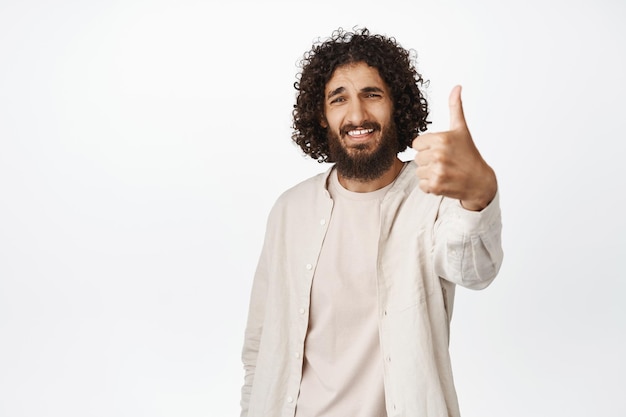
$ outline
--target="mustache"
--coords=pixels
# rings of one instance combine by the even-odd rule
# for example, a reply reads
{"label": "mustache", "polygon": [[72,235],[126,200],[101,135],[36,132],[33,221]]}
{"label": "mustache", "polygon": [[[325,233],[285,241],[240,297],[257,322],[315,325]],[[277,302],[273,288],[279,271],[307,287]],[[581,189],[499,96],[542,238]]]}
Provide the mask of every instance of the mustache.
{"label": "mustache", "polygon": [[360,129],[372,129],[375,131],[380,131],[382,126],[378,123],[374,122],[365,122],[362,124],[357,126],[352,124],[347,124],[341,127],[340,132],[341,136],[345,136],[349,131]]}

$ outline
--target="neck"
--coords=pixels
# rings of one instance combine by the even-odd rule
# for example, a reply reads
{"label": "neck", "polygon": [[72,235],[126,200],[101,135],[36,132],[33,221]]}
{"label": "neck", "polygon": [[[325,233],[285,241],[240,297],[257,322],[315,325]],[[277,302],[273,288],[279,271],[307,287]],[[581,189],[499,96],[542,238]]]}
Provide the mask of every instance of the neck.
{"label": "neck", "polygon": [[346,189],[353,192],[360,192],[362,193],[375,191],[384,187],[393,182],[400,172],[404,164],[396,156],[391,167],[380,176],[371,180],[362,180],[351,178],[347,178],[338,173],[338,179],[340,184]]}

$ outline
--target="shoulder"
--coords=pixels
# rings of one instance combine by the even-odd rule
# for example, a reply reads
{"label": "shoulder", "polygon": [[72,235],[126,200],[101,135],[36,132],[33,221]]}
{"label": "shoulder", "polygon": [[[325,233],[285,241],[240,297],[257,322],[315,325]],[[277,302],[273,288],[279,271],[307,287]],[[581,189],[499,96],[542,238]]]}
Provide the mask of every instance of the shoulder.
{"label": "shoulder", "polygon": [[405,162],[405,166],[395,181],[394,184],[387,194],[386,199],[389,205],[394,211],[395,215],[399,217],[406,216],[410,219],[421,219],[427,221],[436,218],[443,197],[437,195],[426,193],[419,188],[419,177],[416,175],[417,165],[414,161]]}
{"label": "shoulder", "polygon": [[330,198],[327,189],[327,180],[332,168],[332,167],[321,173],[320,173],[301,182],[286,190],[277,198],[272,211],[275,212],[284,210],[295,207],[304,207],[316,204],[319,199]]}
{"label": "shoulder", "polygon": [[396,179],[393,186],[390,191],[403,194],[407,196],[417,193],[419,195],[424,194],[419,188],[419,179],[416,174],[417,166],[415,162],[411,160],[412,161],[404,161],[405,166],[404,167]]}

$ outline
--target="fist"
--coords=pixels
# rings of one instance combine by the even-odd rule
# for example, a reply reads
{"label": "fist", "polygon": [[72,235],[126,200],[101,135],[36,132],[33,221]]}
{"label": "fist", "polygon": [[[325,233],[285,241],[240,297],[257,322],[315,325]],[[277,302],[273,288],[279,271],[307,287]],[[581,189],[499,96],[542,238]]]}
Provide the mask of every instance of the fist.
{"label": "fist", "polygon": [[450,130],[442,132],[424,134],[414,139],[412,146],[417,152],[415,160],[418,166],[416,173],[419,178],[419,186],[424,192],[459,199],[465,209],[477,211],[482,210],[491,202],[497,192],[497,181],[494,171],[483,159],[473,141],[465,119],[461,99],[461,86],[455,86],[452,91],[449,98],[450,120]]}

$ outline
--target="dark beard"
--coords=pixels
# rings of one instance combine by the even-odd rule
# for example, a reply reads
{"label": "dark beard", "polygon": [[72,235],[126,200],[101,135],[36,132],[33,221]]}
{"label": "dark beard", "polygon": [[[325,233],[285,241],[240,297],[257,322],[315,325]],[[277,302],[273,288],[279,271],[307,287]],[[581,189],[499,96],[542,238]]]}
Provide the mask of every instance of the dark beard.
{"label": "dark beard", "polygon": [[[329,130],[327,135],[329,143],[330,156],[334,162],[339,175],[345,178],[364,182],[376,179],[382,176],[385,172],[391,168],[398,152],[397,134],[395,125],[392,121],[382,133],[381,139],[376,149],[369,151],[368,146],[364,144],[351,147],[349,152],[344,147],[338,135]],[[380,125],[375,124],[370,127],[380,131]],[[353,127],[349,129],[345,128],[341,129],[342,135]]]}

